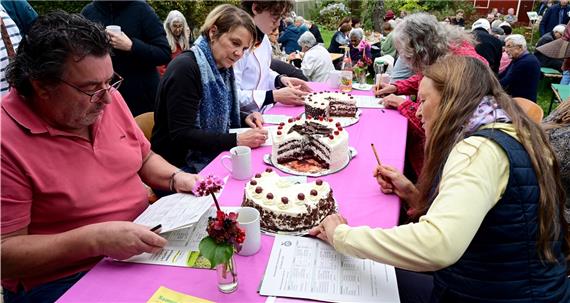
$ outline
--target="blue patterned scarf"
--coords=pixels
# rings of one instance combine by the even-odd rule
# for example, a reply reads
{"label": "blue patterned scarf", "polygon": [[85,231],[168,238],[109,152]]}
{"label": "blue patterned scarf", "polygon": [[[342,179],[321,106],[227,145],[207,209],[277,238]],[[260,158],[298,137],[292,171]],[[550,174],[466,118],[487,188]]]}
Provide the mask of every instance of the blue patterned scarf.
{"label": "blue patterned scarf", "polygon": [[235,90],[235,84],[233,68],[223,69],[218,69],[215,61],[208,41],[201,35],[195,42],[193,47],[191,48],[195,55],[200,72],[202,81],[203,95],[201,100],[199,114],[196,120],[196,124],[203,130],[207,130],[222,133],[227,133],[231,127],[240,127],[239,103],[236,97]]}

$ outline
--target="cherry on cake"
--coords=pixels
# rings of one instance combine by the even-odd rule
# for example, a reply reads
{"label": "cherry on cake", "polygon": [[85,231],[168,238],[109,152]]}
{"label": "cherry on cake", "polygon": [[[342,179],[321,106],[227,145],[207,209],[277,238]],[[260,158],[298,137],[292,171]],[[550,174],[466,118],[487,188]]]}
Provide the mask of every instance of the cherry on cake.
{"label": "cherry on cake", "polygon": [[320,91],[322,92],[312,93],[305,97],[305,113],[307,116],[318,117],[322,116],[326,118],[333,117],[356,117],[357,110],[356,101],[352,95],[342,92],[338,92]]}
{"label": "cherry on cake", "polygon": [[292,118],[286,123],[281,123],[273,134],[273,138],[271,160],[274,165],[282,165],[299,172],[310,173],[317,173],[329,170],[334,172],[346,166],[349,160],[348,137],[348,132],[337,122],[330,118],[326,119],[322,117],[314,119],[310,116],[306,118]]}
{"label": "cherry on cake", "polygon": [[318,225],[325,217],[336,212],[336,207],[331,188],[327,182],[319,179],[315,181],[301,184],[296,184],[279,176],[270,167],[265,172],[256,174],[246,185],[242,206],[254,207],[261,213],[260,224],[262,229],[272,232],[284,231],[288,232],[301,231],[306,231],[311,228]]}

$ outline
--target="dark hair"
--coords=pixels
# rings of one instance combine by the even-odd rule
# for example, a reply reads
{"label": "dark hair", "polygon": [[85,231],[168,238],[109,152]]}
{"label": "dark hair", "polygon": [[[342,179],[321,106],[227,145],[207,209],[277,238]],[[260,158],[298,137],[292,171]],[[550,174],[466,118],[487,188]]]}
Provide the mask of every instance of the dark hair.
{"label": "dark hair", "polygon": [[349,16],[345,17],[340,21],[340,22],[338,26],[340,28],[343,24],[348,23],[352,28],[352,21],[351,17],[347,17]]}
{"label": "dark hair", "polygon": [[355,24],[361,23],[361,20],[356,18],[352,18],[351,23],[353,24],[351,24],[353,28],[357,25]]}
{"label": "dark hair", "polygon": [[111,48],[108,37],[101,26],[78,14],[71,14],[58,10],[39,17],[22,40],[19,45],[14,61],[9,64],[6,71],[6,78],[10,85],[18,90],[21,95],[28,97],[33,95],[33,88],[30,80],[38,80],[48,84],[57,84],[63,73],[67,59],[73,56],[73,60],[78,61],[89,55],[100,57],[110,54]]}
{"label": "dark hair", "polygon": [[292,0],[271,1],[251,0],[242,0],[241,2],[242,8],[252,16],[253,16],[253,9],[252,7],[255,2],[256,6],[256,12],[261,13],[268,10],[271,14],[278,15],[282,16],[288,13],[292,10],[294,5]]}
{"label": "dark hair", "polygon": [[511,35],[512,33],[512,28],[510,26],[504,25],[499,27],[502,29],[503,29],[505,35]]}
{"label": "dark hair", "polygon": [[210,38],[208,34],[213,25],[217,27],[217,31],[214,37],[218,38],[225,33],[230,32],[239,27],[242,26],[251,34],[252,38],[250,45],[251,48],[256,39],[257,31],[252,17],[243,10],[235,6],[228,4],[223,4],[214,8],[208,15],[204,23],[200,29],[201,33],[209,42]]}

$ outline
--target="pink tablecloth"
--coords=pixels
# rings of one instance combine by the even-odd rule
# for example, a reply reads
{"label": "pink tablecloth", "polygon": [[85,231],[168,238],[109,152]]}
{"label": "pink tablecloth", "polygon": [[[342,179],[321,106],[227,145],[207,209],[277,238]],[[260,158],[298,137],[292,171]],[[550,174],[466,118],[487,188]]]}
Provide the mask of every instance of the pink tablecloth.
{"label": "pink tablecloth", "polygon": [[[157,289],[162,286],[181,292],[219,302],[263,302],[266,298],[257,294],[257,290],[263,275],[270,253],[274,237],[262,235],[262,249],[256,255],[247,257],[236,256],[238,274],[240,283],[237,291],[231,294],[222,294],[217,290],[215,271],[210,270],[116,262],[104,259],[63,296],[58,302],[146,302]],[[364,109],[359,123],[347,128],[350,135],[349,144],[357,149],[358,154],[344,170],[322,178],[331,184],[340,211],[348,220],[350,225],[367,225],[375,227],[391,227],[397,224],[399,212],[399,200],[396,196],[382,194],[372,174],[376,162],[369,143],[374,143],[383,164],[391,165],[401,170],[403,169],[407,124],[406,119],[393,110]],[[227,206],[239,206],[242,200],[245,181],[238,181],[230,177],[219,202]],[[267,167],[262,161],[262,156],[270,152],[270,147],[263,147],[253,151],[252,160],[254,173],[262,171]],[[225,177],[228,173],[220,163],[220,157],[228,152],[220,155],[202,171],[201,175],[214,174]],[[268,112],[272,114],[296,115],[304,111],[302,107],[276,106]],[[317,91],[329,89],[324,84],[312,83],[312,88]],[[353,94],[371,94],[371,92],[353,91]]]}

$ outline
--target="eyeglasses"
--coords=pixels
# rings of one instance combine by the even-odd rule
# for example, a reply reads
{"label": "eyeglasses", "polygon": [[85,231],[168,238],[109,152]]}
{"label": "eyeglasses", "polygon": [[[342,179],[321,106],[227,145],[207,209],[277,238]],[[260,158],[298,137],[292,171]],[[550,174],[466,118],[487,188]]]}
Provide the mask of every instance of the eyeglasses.
{"label": "eyeglasses", "polygon": [[104,97],[106,92],[110,93],[113,91],[117,90],[120,86],[124,79],[118,73],[114,73],[111,83],[108,88],[99,89],[91,93],[85,91],[81,89],[75,85],[68,82],[60,78],[59,80],[65,84],[69,86],[86,95],[90,96],[90,102],[95,103],[99,102]]}
{"label": "eyeglasses", "polygon": [[505,45],[505,48],[510,48],[508,49],[512,48],[519,47],[519,45]]}

